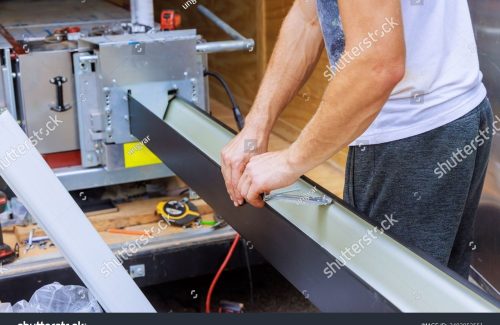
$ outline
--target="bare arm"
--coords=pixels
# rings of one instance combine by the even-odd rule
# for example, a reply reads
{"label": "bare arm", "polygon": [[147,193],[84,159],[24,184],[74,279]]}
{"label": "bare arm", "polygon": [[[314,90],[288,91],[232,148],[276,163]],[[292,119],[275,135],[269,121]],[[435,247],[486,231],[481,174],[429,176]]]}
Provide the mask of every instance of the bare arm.
{"label": "bare arm", "polygon": [[255,128],[263,128],[264,132],[269,133],[279,115],[304,84],[310,76],[318,61],[324,46],[321,30],[317,16],[316,1],[296,0],[282,25],[279,36],[252,108],[247,118],[248,123]]}
{"label": "bare arm", "polygon": [[[349,61],[343,69],[339,69],[325,91],[322,101],[316,113],[289,149],[278,152],[272,152],[252,157],[241,178],[238,189],[249,203],[259,207],[264,206],[259,194],[292,184],[301,175],[323,162],[362,134],[374,120],[387,100],[392,90],[404,75],[405,59],[405,45],[400,0],[339,0],[339,6],[346,42],[344,57]],[[364,48],[358,51],[352,51],[356,48]],[[369,41],[362,43],[367,37]],[[366,45],[371,42],[371,47]]]}
{"label": "bare arm", "polygon": [[[221,168],[229,195],[236,205],[243,203],[243,198],[237,190],[239,180],[247,163],[252,156],[267,151],[269,135],[279,115],[309,77],[317,63],[323,47],[323,43],[321,31],[317,17],[315,1],[296,0],[282,25],[280,33],[264,77],[253,105],[246,119],[246,124],[244,128],[222,151],[222,164]],[[252,150],[246,150],[248,146],[247,141],[252,141]]]}
{"label": "bare arm", "polygon": [[400,4],[400,0],[340,0],[339,9],[343,18],[343,23],[346,39],[346,50],[349,51],[355,47],[362,48],[362,40],[367,37],[372,43],[372,47],[366,49],[357,57],[351,54],[348,60],[353,59],[344,70],[340,71],[328,86],[325,92],[318,110],[301,134],[295,143],[291,146],[289,160],[292,166],[303,173],[313,168],[326,160],[361,135],[371,124],[376,117],[387,100],[392,90],[404,75],[405,57],[405,47]]}

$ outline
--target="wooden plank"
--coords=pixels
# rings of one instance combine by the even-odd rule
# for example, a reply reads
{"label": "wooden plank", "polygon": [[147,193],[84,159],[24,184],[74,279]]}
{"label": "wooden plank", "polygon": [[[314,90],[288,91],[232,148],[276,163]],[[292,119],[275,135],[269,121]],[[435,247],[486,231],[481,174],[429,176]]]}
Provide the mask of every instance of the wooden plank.
{"label": "wooden plank", "polygon": [[[168,198],[156,198],[144,200],[140,200],[128,203],[118,204],[119,211],[111,213],[88,217],[90,221],[93,224],[97,231],[106,231],[111,228],[122,228],[157,222],[160,220],[160,216],[156,215],[155,213],[158,202],[167,200],[180,199],[179,198]],[[202,199],[192,201],[198,208],[201,214],[207,214],[212,212],[212,210]]]}
{"label": "wooden plank", "polygon": [[154,214],[157,203],[163,199],[156,199],[140,200],[127,203],[117,204],[118,211],[99,215],[90,216],[89,220],[93,225],[97,231],[105,231],[110,228],[121,228],[134,225],[145,224],[158,221],[160,217]]}

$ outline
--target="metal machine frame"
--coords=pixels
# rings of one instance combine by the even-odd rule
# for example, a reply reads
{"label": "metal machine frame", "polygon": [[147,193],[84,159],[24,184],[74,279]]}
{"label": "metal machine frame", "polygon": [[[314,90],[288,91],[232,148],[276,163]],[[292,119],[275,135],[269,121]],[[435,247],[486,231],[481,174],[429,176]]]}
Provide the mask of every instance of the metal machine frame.
{"label": "metal machine frame", "polygon": [[[102,0],[89,0],[84,5],[67,0],[52,2],[46,0],[36,5],[47,7],[57,5],[62,16],[53,16],[55,11],[47,10],[45,15],[30,15],[31,2],[9,2],[4,5],[8,15],[1,21],[0,46],[2,57],[2,76],[0,84],[0,107],[7,107],[29,136],[38,131],[53,114],[65,122],[36,146],[46,159],[69,160],[56,154],[70,154],[71,163],[54,166],[53,170],[68,190],[82,189],[169,177],[174,175],[167,167],[157,161],[146,160],[137,164],[140,158],[130,158],[135,161],[133,165],[127,164],[128,153],[125,147],[135,145],[140,140],[130,135],[124,88],[154,89],[160,93],[173,88],[198,106],[208,111],[208,84],[203,75],[208,63],[207,54],[231,51],[253,51],[254,41],[244,37],[202,5],[197,6],[198,10],[232,38],[224,41],[206,42],[194,30],[158,31],[156,27],[149,27],[140,32],[133,32],[141,26],[130,26],[137,19],[136,14]],[[47,40],[47,32],[69,26],[81,27],[81,33],[68,40]],[[150,1],[133,1],[132,10],[143,12],[142,7],[151,5]],[[95,30],[102,31],[103,36],[90,36]],[[141,156],[143,152],[134,152],[133,156]],[[98,12],[90,10],[94,6]],[[33,81],[35,74],[38,79]]]}
{"label": "metal machine frame", "polygon": [[17,117],[15,105],[15,98],[13,85],[11,81],[12,79],[12,75],[11,58],[10,60],[12,46],[10,44],[6,39],[0,36],[0,107],[4,107],[8,109],[11,114],[16,118]]}
{"label": "metal machine frame", "polygon": [[[64,54],[64,59],[70,59],[71,73],[58,74],[57,68],[51,79],[41,80],[49,89],[45,92],[38,92],[39,96],[50,95],[54,100],[55,107],[61,110],[68,109],[76,114],[71,118],[77,120],[78,128],[70,131],[76,133],[82,164],[69,167],[60,167],[51,169],[67,190],[73,190],[162,178],[175,175],[163,164],[159,163],[124,169],[124,150],[121,145],[139,140],[129,134],[128,107],[126,90],[131,89],[135,91],[155,89],[166,98],[168,90],[174,90],[208,111],[208,81],[202,75],[207,66],[207,53],[232,51],[252,51],[255,41],[245,38],[201,5],[197,7],[220,28],[230,36],[230,40],[215,42],[206,42],[193,30],[160,32],[153,29],[146,33],[84,37],[69,44],[42,44],[49,29],[78,25],[86,35],[93,27],[110,24],[129,24],[130,12],[100,0],[87,0],[85,6],[97,3],[107,7],[94,16],[82,21],[84,14],[74,10],[66,10],[68,17],[59,19],[57,24],[43,14],[27,19],[26,24],[22,24],[20,19],[8,17],[11,23],[7,26],[0,25],[0,109],[7,109],[26,133],[26,127],[23,100],[30,93],[22,93],[22,83],[34,83],[36,74],[18,70],[23,64],[18,55],[29,56],[36,52],[41,55]],[[150,285],[187,276],[195,276],[215,271],[219,262],[235,232],[228,227],[219,230],[206,232],[202,229],[187,230],[181,234],[156,239],[132,256],[124,264],[139,285]],[[74,282],[76,278],[62,254],[58,253],[18,260],[2,269],[0,276],[1,301],[13,301],[26,298],[43,284],[66,279]],[[201,258],[188,265],[182,259],[193,252],[210,252],[210,258]],[[69,92],[75,93],[61,104],[57,105],[59,90],[65,95]],[[81,4],[72,0],[57,1],[58,7],[67,4],[77,6]],[[261,262],[259,254],[253,251],[251,260]],[[121,249],[121,245],[111,245],[114,254]],[[9,290],[14,283],[20,289],[15,293]],[[32,12],[8,7],[15,13]],[[44,6],[51,1],[37,1],[37,6]],[[247,262],[241,259],[232,265],[241,265]],[[135,1],[138,6],[144,5],[146,0]],[[142,269],[142,274],[134,274],[134,269]],[[70,88],[69,77],[75,86]],[[10,5],[22,4],[12,1]],[[7,41],[1,34],[9,36]],[[34,177],[27,181],[37,181]]]}

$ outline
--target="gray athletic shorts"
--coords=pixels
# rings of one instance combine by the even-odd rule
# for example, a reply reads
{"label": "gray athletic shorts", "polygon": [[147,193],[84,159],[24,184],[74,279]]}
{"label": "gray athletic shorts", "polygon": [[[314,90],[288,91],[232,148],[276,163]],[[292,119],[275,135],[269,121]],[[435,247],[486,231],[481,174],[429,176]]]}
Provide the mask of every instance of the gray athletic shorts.
{"label": "gray athletic shorts", "polygon": [[486,172],[492,137],[495,132],[492,125],[493,117],[489,100],[485,99],[479,106],[464,116],[446,125],[419,135],[387,143],[350,147],[346,169],[346,180],[344,190],[344,200],[378,224],[390,217],[395,221],[388,230],[404,243],[422,250],[464,277],[468,276],[471,254],[470,243],[472,239],[474,221]]}

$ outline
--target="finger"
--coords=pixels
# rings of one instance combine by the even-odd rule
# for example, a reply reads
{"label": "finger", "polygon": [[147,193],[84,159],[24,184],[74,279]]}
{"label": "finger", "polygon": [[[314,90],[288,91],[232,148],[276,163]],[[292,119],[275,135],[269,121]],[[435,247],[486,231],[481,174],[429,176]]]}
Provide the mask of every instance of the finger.
{"label": "finger", "polygon": [[265,204],[261,196],[260,189],[254,185],[251,185],[249,190],[246,196],[246,199],[248,203],[255,207],[260,208],[264,207]]}
{"label": "finger", "polygon": [[233,166],[232,170],[231,171],[231,180],[233,191],[233,198],[240,206],[243,202],[243,197],[241,192],[238,187],[240,179],[241,178],[244,171],[244,164],[239,164],[239,166]]}
{"label": "finger", "polygon": [[232,186],[231,182],[231,178],[230,165],[227,164],[223,158],[221,166],[221,170],[225,183],[227,191],[232,201],[234,201],[233,198]]}
{"label": "finger", "polygon": [[238,185],[238,190],[245,199],[246,197],[251,185],[251,178],[248,174],[244,173],[240,180],[239,184]]}

